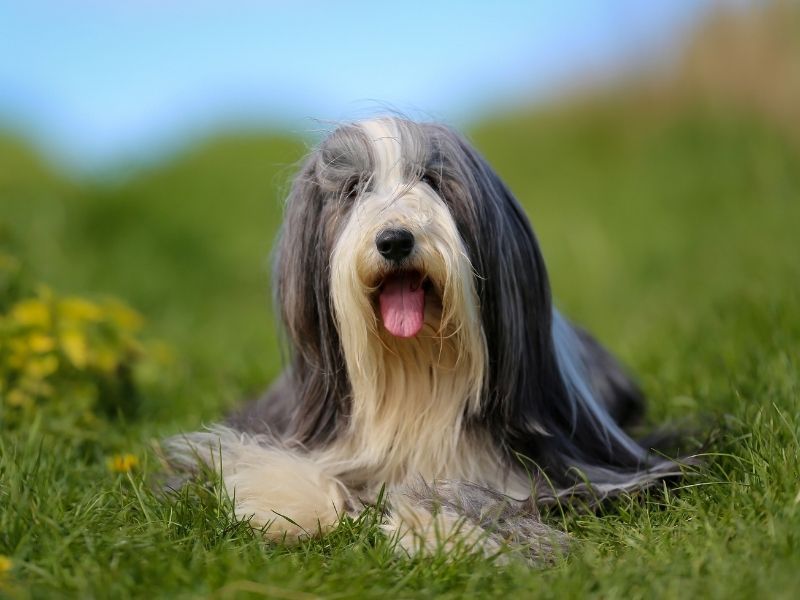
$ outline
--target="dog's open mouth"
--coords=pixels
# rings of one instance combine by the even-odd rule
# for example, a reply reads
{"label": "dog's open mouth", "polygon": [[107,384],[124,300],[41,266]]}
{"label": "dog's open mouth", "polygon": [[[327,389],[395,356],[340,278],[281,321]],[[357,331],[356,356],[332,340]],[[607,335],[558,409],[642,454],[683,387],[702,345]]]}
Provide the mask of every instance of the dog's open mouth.
{"label": "dog's open mouth", "polygon": [[418,271],[409,271],[405,270],[390,273],[384,279],[379,288],[378,300],[381,316],[384,326],[392,335],[402,338],[410,338],[416,336],[422,328],[424,321],[426,280],[423,274]]}

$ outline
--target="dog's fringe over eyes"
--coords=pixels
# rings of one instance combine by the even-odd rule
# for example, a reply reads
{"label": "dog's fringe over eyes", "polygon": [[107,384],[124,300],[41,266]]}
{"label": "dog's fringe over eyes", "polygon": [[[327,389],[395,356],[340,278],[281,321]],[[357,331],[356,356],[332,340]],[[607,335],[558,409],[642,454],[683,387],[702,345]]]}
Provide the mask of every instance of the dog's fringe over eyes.
{"label": "dog's fringe over eyes", "polygon": [[541,523],[537,506],[577,498],[597,500],[681,475],[678,463],[652,455],[622,430],[643,412],[642,393],[611,355],[586,332],[573,325],[554,308],[542,254],[525,212],[485,160],[459,134],[441,125],[385,117],[340,126],[308,156],[290,191],[274,267],[275,296],[290,347],[290,366],[264,397],[231,417],[227,424],[167,441],[174,464],[190,470],[199,462],[219,469],[238,513],[275,540],[293,541],[330,531],[344,513],[354,512],[386,490],[387,530],[398,538],[398,547],[411,552],[449,546],[455,537],[489,554],[511,544],[531,558],[545,560],[564,547],[564,535]]}

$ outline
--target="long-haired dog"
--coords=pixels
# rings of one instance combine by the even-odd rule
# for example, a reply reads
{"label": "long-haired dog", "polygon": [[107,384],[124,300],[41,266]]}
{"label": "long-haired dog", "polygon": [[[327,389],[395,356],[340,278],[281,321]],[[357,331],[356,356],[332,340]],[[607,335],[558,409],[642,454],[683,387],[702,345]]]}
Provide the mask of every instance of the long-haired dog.
{"label": "long-haired dog", "polygon": [[330,531],[342,515],[358,511],[385,491],[386,530],[396,532],[401,547],[411,551],[431,548],[441,542],[468,541],[487,553],[505,545],[522,546],[536,558],[563,544],[563,535],[541,523],[536,507],[574,497],[598,499],[644,487],[680,472],[676,463],[654,456],[621,429],[642,412],[642,395],[613,357],[587,333],[571,324],[554,308],[541,252],[525,212],[485,160],[459,135],[445,126],[388,117],[339,126],[308,156],[290,191],[276,256],[274,280],[278,306],[291,348],[289,368],[265,396],[232,417],[226,425],[172,439],[169,445],[174,462],[188,466],[198,459],[217,469],[234,503],[236,514],[263,528],[268,538],[290,541]]}

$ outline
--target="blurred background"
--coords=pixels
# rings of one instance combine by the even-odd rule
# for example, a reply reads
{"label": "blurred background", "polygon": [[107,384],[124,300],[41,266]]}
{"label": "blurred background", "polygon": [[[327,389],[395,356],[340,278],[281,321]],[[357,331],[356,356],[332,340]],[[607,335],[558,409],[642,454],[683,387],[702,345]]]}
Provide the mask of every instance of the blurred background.
{"label": "blurred background", "polygon": [[[0,3],[0,308],[11,316],[23,298],[63,294],[92,298],[114,295],[143,315],[142,336],[162,340],[171,351],[141,409],[153,418],[210,419],[243,395],[256,393],[281,370],[281,360],[269,300],[269,256],[289,178],[308,147],[336,122],[390,110],[453,124],[468,134],[524,204],[543,245],[557,299],[568,314],[592,329],[642,375],[645,388],[657,398],[656,415],[702,401],[704,408],[729,401],[729,389],[683,359],[688,356],[723,373],[737,365],[757,336],[797,319],[800,207],[800,5],[794,1],[740,0],[456,2],[262,2],[46,0]],[[80,355],[66,343],[62,359],[81,369]],[[20,378],[12,360],[6,372],[5,390]]]}

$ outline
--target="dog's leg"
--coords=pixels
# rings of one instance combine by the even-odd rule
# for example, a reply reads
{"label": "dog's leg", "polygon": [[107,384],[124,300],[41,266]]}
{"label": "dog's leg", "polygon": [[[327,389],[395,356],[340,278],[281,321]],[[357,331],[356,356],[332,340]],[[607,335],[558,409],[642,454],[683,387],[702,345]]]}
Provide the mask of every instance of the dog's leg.
{"label": "dog's leg", "polygon": [[566,549],[568,536],[542,523],[532,500],[518,501],[486,488],[465,482],[451,481],[438,481],[434,484],[418,483],[393,491],[390,495],[390,516],[384,527],[385,532],[398,538],[398,548],[410,554],[444,551],[449,552],[455,549],[480,553],[486,556],[500,555],[501,561],[513,554],[537,563],[550,561]]}
{"label": "dog's leg", "polygon": [[233,499],[235,512],[240,518],[250,518],[252,526],[264,527],[264,537],[278,541],[285,539],[291,542],[307,537],[324,534],[335,528],[341,515],[347,510],[347,496],[344,486],[309,459],[287,451],[264,448],[250,448],[246,460],[229,470],[223,470],[223,477],[226,488]]}
{"label": "dog's leg", "polygon": [[264,536],[271,540],[293,543],[305,538],[326,533],[335,527],[341,515],[348,510],[349,500],[345,486],[302,452],[284,447],[263,436],[249,436],[221,426],[208,432],[200,432],[172,438],[166,445],[172,464],[190,469],[200,461],[220,473],[227,492],[233,502],[236,517],[249,520],[254,527],[263,529]]}

